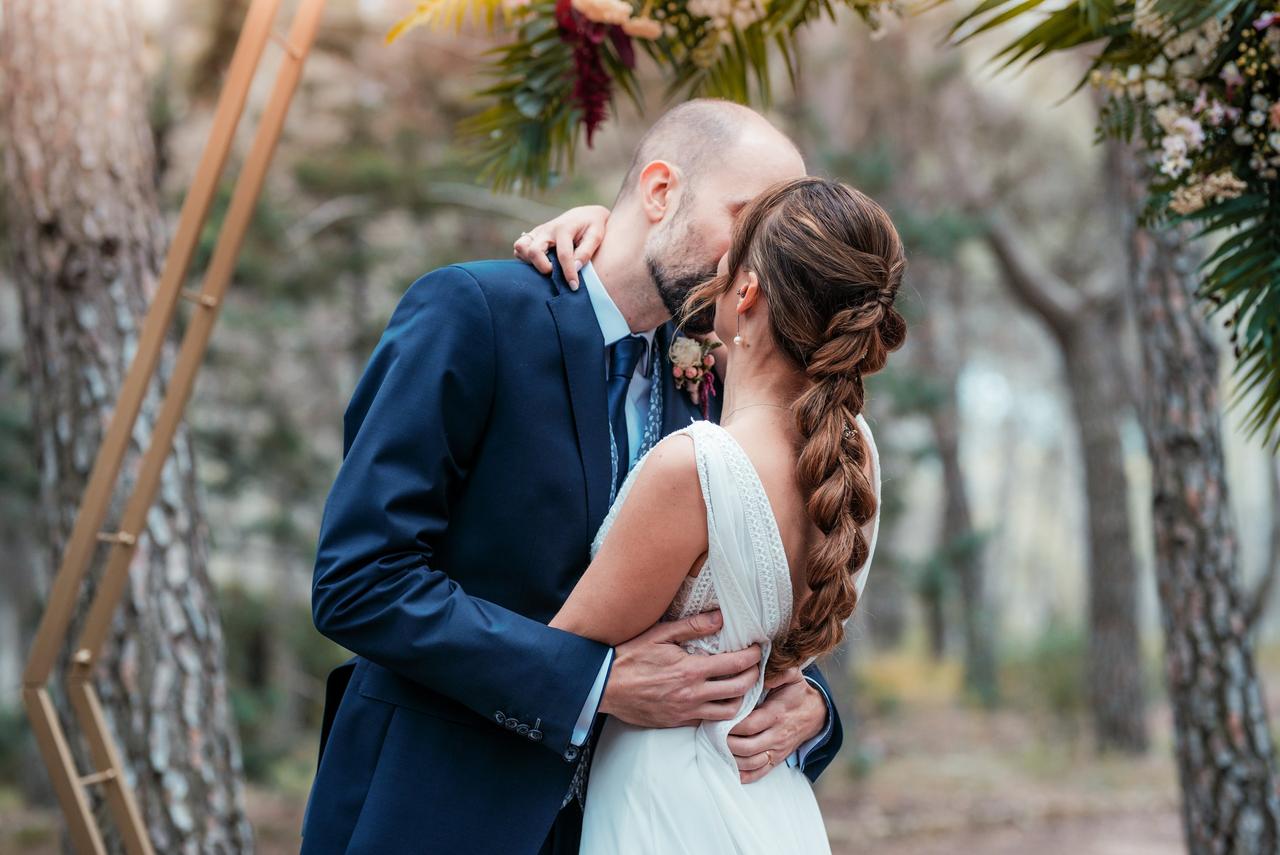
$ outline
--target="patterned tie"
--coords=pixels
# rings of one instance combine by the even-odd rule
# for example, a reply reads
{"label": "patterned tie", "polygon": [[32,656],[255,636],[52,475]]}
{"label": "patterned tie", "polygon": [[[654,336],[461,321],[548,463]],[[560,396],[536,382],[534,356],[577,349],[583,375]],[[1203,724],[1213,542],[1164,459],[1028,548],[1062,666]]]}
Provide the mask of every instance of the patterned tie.
{"label": "patterned tie", "polygon": [[630,454],[625,405],[628,387],[637,366],[648,344],[644,337],[632,334],[610,345],[610,365],[608,377],[608,402],[610,423],[618,455],[617,487],[621,487],[630,463]]}

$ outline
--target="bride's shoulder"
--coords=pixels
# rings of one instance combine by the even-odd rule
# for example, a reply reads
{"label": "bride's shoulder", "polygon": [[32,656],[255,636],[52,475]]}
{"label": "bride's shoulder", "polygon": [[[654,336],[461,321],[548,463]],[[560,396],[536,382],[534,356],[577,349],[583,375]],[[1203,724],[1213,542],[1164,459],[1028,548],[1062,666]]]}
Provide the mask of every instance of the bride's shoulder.
{"label": "bride's shoulder", "polygon": [[692,477],[696,482],[697,474],[696,447],[694,439],[693,424],[689,427],[668,435],[658,442],[646,456],[644,468],[644,472],[652,477],[662,479],[674,478],[678,479]]}
{"label": "bride's shoulder", "polygon": [[[619,525],[626,529],[634,524],[648,531],[657,530],[672,536],[691,520],[696,520],[704,510],[694,443],[685,432],[675,432],[657,443],[635,467],[615,505]],[[701,523],[690,526],[693,530],[706,527],[704,518]]]}

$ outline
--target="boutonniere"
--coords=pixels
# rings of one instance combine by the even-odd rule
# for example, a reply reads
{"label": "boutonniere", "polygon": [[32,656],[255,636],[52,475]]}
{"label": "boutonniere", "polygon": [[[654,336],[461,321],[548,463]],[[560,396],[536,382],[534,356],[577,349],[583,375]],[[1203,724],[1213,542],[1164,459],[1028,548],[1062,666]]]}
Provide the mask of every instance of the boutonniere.
{"label": "boutonniere", "polygon": [[694,404],[701,406],[704,418],[709,417],[709,399],[715,395],[712,369],[716,360],[710,353],[723,344],[719,340],[701,341],[681,335],[675,338],[671,345],[668,355],[672,363],[672,372],[676,388],[687,392]]}

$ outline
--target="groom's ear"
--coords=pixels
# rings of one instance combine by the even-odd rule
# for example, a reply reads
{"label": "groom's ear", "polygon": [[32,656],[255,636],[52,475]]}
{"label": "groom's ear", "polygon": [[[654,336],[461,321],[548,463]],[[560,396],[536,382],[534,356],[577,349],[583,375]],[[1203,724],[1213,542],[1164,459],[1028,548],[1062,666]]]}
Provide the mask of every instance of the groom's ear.
{"label": "groom's ear", "polygon": [[640,173],[638,191],[640,202],[646,216],[651,223],[657,223],[673,212],[678,204],[682,183],[678,168],[667,161],[657,160],[649,162]]}

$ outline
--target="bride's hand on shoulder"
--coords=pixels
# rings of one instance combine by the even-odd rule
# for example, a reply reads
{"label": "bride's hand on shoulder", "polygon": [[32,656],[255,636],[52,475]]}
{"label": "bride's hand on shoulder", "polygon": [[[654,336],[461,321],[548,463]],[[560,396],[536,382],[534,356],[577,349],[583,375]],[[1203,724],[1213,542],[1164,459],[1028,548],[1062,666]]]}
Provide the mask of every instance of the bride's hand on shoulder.
{"label": "bride's hand on shoulder", "polygon": [[768,692],[765,702],[731,729],[727,742],[737,761],[742,783],[747,784],[762,778],[793,754],[801,745],[821,733],[826,723],[827,707],[820,692],[809,683],[797,667],[768,678],[765,685]]}
{"label": "bride's hand on shoulder", "polygon": [[546,254],[553,245],[565,276],[572,290],[579,288],[579,268],[593,257],[603,238],[610,210],[604,206],[590,205],[571,208],[548,222],[539,225],[517,238],[513,245],[513,255],[531,264],[543,274],[549,274],[553,268]]}

